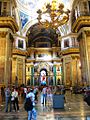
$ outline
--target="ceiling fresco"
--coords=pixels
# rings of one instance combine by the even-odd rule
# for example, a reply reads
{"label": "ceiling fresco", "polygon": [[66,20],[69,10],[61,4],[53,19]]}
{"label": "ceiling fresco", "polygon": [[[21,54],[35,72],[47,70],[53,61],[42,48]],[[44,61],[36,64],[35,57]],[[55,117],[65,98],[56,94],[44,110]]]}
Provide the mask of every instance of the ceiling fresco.
{"label": "ceiling fresco", "polygon": [[[44,7],[48,2],[52,2],[52,0],[17,0],[17,5],[20,7],[18,7],[21,23],[21,27],[22,29],[25,28],[26,24],[31,21],[37,20],[38,15],[37,14],[37,10],[40,9],[44,9]],[[67,6],[69,10],[71,7],[71,2],[70,1],[72,0],[56,0],[59,2],[63,2],[64,5],[67,10]]]}
{"label": "ceiling fresco", "polygon": [[[49,1],[51,4],[52,0],[19,0],[17,1],[22,2],[20,3],[27,7],[27,9],[31,10],[34,9],[42,8],[43,5],[48,3]],[[70,10],[70,0],[57,0],[58,4],[59,2],[63,2],[65,6],[66,8],[67,6]]]}

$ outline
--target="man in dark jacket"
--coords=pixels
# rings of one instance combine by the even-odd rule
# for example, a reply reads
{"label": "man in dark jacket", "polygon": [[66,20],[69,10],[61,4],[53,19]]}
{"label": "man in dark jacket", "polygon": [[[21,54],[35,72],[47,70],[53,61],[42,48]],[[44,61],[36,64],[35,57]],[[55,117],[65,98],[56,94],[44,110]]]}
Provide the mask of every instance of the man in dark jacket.
{"label": "man in dark jacket", "polygon": [[27,98],[31,99],[33,107],[33,108],[32,110],[30,106],[30,109],[26,112],[28,112],[28,120],[32,120],[33,117],[33,120],[37,120],[37,113],[35,107],[35,96],[32,89],[28,88],[28,94],[26,95],[26,99],[29,99]]}

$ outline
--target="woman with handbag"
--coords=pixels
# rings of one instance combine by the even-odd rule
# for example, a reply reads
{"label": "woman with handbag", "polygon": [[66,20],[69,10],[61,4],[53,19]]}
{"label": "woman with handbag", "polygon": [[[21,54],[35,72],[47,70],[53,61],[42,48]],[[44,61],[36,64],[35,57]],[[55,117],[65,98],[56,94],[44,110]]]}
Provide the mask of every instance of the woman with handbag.
{"label": "woman with handbag", "polygon": [[12,95],[11,100],[13,104],[14,110],[17,111],[15,110],[19,111],[19,104],[18,97],[18,93],[17,88],[14,88],[14,89],[11,95],[11,97]]}

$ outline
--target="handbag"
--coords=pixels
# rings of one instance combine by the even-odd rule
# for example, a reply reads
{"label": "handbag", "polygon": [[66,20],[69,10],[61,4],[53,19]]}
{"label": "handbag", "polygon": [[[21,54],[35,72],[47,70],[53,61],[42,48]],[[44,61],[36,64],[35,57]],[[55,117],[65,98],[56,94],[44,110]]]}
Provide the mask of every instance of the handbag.
{"label": "handbag", "polygon": [[15,99],[14,95],[13,97],[12,95],[11,101],[14,101]]}

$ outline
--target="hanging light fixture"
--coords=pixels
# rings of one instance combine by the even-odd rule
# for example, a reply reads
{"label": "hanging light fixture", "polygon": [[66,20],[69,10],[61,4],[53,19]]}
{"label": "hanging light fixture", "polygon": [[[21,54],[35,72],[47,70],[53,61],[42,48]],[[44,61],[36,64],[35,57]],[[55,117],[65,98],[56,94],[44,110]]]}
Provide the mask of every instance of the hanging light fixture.
{"label": "hanging light fixture", "polygon": [[70,10],[69,9],[65,10],[64,9],[64,4],[63,3],[59,3],[57,6],[57,0],[52,0],[51,4],[49,3],[45,6],[45,10],[42,11],[40,8],[37,12],[38,14],[38,18],[37,18],[40,25],[42,25],[46,28],[49,28],[56,29],[60,26],[64,24],[69,20],[69,16]]}

